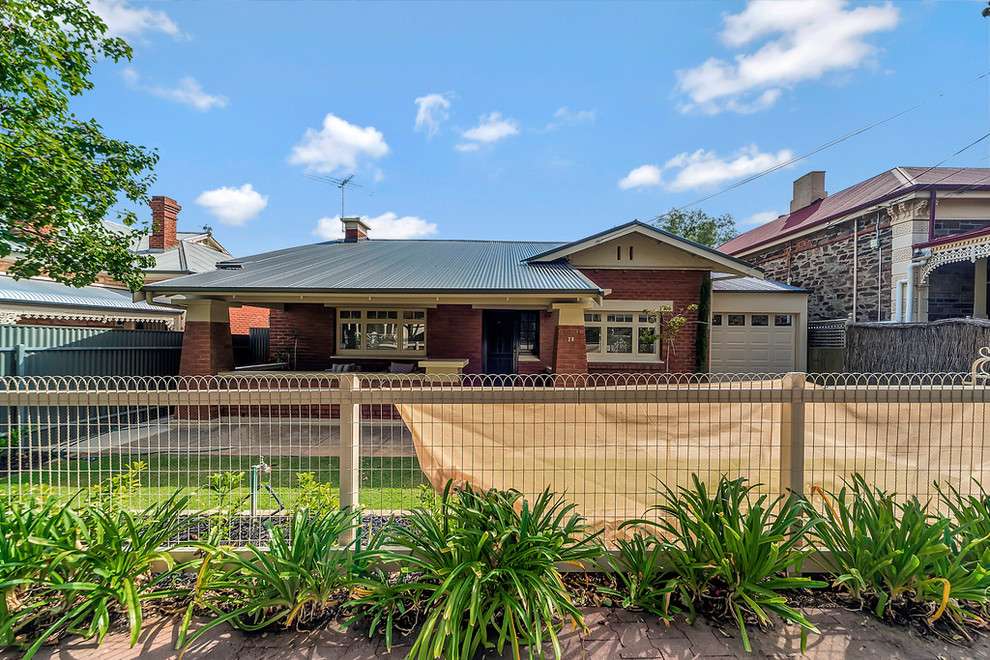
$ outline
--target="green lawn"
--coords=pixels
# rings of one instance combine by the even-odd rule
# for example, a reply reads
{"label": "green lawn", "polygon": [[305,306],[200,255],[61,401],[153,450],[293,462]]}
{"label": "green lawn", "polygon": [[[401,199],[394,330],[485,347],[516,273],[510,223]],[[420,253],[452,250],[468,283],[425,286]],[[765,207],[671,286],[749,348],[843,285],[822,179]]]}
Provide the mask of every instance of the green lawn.
{"label": "green lawn", "polygon": [[[58,495],[66,497],[115,475],[126,473],[127,465],[139,460],[146,462],[149,467],[140,473],[141,486],[137,494],[130,497],[129,506],[139,509],[180,489],[192,497],[191,506],[195,508],[211,508],[218,504],[218,496],[206,487],[208,475],[225,472],[244,472],[242,487],[234,491],[238,498],[249,495],[251,466],[257,463],[257,457],[166,455],[108,455],[95,460],[55,460],[34,471],[22,473],[12,478],[0,478],[0,496],[31,492],[41,483],[53,488]],[[362,458],[360,504],[371,509],[407,509],[419,505],[419,485],[427,482],[415,457]],[[317,481],[330,484],[335,493],[339,492],[339,457],[266,457],[272,471],[263,482],[270,485],[289,509],[300,494],[298,473],[315,472]],[[278,508],[275,501],[263,487],[259,495],[259,508],[265,510]]]}

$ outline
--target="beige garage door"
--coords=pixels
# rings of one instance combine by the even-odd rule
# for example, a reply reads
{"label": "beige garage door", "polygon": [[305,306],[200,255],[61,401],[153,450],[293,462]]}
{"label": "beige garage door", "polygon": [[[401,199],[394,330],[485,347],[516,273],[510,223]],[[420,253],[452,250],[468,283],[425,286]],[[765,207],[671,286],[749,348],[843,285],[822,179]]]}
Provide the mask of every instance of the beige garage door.
{"label": "beige garage door", "polygon": [[781,373],[795,370],[795,317],[783,314],[744,314],[715,312],[712,316],[710,339],[710,368],[713,373]]}

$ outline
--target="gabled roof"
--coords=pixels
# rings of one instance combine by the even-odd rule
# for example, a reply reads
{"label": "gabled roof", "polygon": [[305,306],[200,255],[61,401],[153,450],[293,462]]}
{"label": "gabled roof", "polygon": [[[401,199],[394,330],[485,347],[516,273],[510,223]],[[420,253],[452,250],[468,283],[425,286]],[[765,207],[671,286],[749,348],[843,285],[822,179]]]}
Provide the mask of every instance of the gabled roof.
{"label": "gabled roof", "polygon": [[759,246],[897,198],[918,190],[990,190],[990,168],[940,168],[898,167],[883,173],[817,201],[806,207],[785,215],[742,234],[720,246],[719,250],[733,255],[744,254]]}
{"label": "gabled roof", "polygon": [[[165,250],[151,249],[149,243],[151,238],[147,235],[142,236],[130,246],[130,250],[136,254],[151,256],[155,259],[155,265],[147,269],[146,272],[169,273],[194,273],[212,271],[218,262],[229,260],[232,256],[210,233],[200,232],[177,232],[178,244]],[[106,227],[120,234],[130,233],[130,229],[118,223],[103,221]]]}
{"label": "gabled roof", "polygon": [[634,233],[640,233],[664,243],[680,248],[687,252],[709,260],[728,273],[751,276],[762,278],[762,270],[745,261],[639,221],[632,221],[579,240],[549,249],[526,260],[531,263],[546,262],[565,258],[573,254],[610,240]]}
{"label": "gabled roof", "polygon": [[218,270],[186,276],[145,286],[149,292],[235,292],[247,290],[261,292],[360,293],[497,293],[548,292],[602,295],[600,288],[565,262],[529,263],[527,257],[558,247],[560,243],[438,240],[369,240],[353,243],[333,241],[285,249],[226,262]]}

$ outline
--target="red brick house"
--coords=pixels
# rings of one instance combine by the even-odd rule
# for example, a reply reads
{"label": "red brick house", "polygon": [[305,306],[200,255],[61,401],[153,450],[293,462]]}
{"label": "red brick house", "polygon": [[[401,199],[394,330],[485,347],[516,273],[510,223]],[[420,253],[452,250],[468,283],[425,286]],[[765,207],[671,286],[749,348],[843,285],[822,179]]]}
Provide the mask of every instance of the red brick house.
{"label": "red brick house", "polygon": [[[146,301],[135,302],[128,287],[102,274],[94,285],[82,287],[71,287],[43,278],[15,280],[5,274],[14,262],[13,258],[0,260],[0,323],[4,324],[121,329],[159,329],[182,330],[184,314],[182,308],[150,304]],[[152,232],[140,238],[130,249],[134,253],[152,257],[154,264],[143,272],[144,283],[152,283],[186,275],[214,270],[218,262],[230,260],[232,256],[218,241],[209,229],[195,232],[178,231],[178,214],[182,209],[174,199],[156,195],[150,201],[152,216]],[[245,336],[251,327],[267,327],[269,309],[244,307],[231,314],[231,331]],[[130,234],[129,229],[117,223],[103,222],[107,228],[119,234]]]}
{"label": "red brick house", "polygon": [[[460,372],[471,374],[695,371],[698,312],[684,311],[690,322],[669,347],[651,338],[662,318],[644,311],[668,306],[679,312],[702,302],[704,289],[710,293],[712,275],[763,282],[762,272],[751,264],[635,221],[571,243],[434,240],[373,240],[361,219],[344,218],[345,239],[291,248],[219,263],[216,270],[147,285],[144,290],[147,299],[163,299],[188,309],[182,364],[182,374],[215,374],[231,370],[230,311],[244,305],[270,309],[271,354],[300,372],[330,370]],[[794,297],[796,290],[785,286],[780,290]],[[775,291],[770,283],[758,293]]]}

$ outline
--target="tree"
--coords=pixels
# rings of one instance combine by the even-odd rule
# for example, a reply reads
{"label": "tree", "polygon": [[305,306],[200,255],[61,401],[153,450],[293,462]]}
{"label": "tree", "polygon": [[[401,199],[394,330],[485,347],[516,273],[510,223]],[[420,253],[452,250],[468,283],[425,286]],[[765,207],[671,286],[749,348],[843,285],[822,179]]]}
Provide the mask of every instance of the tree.
{"label": "tree", "polygon": [[658,219],[657,224],[660,229],[703,245],[714,248],[724,243],[738,235],[734,220],[730,214],[725,214],[717,217],[711,216],[699,209],[685,212],[673,209]]}
{"label": "tree", "polygon": [[[133,211],[114,209],[121,199],[144,205],[153,176],[150,171],[158,159],[156,152],[106,137],[96,120],[80,120],[69,110],[70,99],[92,88],[91,66],[101,58],[130,60],[132,50],[122,39],[105,36],[107,27],[83,0],[0,0],[0,258],[13,255],[14,264],[7,273],[17,278],[43,274],[74,287],[94,283],[101,271],[137,290],[142,284],[140,271],[154,262],[128,252],[128,248],[146,229],[135,229],[137,217]],[[119,232],[105,226],[102,221],[111,211],[129,231]]]}

